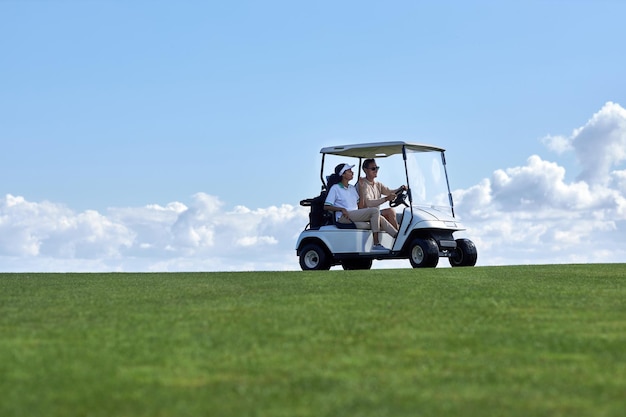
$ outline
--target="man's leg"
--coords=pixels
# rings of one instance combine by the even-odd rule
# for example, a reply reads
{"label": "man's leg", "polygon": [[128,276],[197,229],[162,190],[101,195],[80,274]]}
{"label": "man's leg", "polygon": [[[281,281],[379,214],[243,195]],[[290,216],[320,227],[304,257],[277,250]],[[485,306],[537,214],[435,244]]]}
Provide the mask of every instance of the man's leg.
{"label": "man's leg", "polygon": [[397,222],[396,211],[391,208],[386,208],[381,211],[382,216],[398,231],[399,227]]}
{"label": "man's leg", "polygon": [[398,231],[393,225],[388,222],[386,218],[381,216],[380,218],[380,222],[382,230],[383,230],[389,234],[394,238],[398,235]]}
{"label": "man's leg", "polygon": [[380,242],[378,234],[381,229],[395,238],[398,232],[385,218],[381,216],[378,208],[372,207],[374,208],[367,208],[349,212],[350,219],[353,221],[370,221],[371,229],[374,234],[374,243],[378,243]]}

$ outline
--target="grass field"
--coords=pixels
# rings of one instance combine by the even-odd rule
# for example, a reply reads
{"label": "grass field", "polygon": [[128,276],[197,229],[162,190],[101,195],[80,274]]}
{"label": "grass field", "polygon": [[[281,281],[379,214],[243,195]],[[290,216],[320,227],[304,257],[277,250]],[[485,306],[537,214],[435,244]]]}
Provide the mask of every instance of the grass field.
{"label": "grass field", "polygon": [[624,416],[626,412],[626,265],[572,265],[311,272],[91,274],[0,274],[0,416],[318,416]]}

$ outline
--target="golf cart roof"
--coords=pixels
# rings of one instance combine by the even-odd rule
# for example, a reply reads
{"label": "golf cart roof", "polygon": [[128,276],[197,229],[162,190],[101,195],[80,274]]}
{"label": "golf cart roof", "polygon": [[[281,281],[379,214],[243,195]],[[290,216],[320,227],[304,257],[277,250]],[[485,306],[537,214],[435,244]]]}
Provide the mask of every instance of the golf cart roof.
{"label": "golf cart roof", "polygon": [[404,146],[408,150],[419,152],[443,152],[445,149],[431,145],[411,143],[402,141],[394,141],[392,142],[383,142],[347,145],[326,147],[321,149],[320,153],[342,156],[362,158],[382,158],[397,154],[401,154]]}

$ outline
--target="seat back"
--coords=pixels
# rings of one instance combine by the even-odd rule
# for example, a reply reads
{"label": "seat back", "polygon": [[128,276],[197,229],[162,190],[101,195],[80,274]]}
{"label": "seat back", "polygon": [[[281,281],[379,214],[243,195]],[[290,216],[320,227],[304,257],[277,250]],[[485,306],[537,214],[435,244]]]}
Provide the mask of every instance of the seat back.
{"label": "seat back", "polygon": [[310,207],[309,219],[310,221],[306,228],[317,230],[322,226],[330,224],[334,220],[334,216],[326,210],[324,208],[324,203],[326,195],[326,191],[324,190],[317,197],[306,199],[300,201],[300,205],[303,206]]}

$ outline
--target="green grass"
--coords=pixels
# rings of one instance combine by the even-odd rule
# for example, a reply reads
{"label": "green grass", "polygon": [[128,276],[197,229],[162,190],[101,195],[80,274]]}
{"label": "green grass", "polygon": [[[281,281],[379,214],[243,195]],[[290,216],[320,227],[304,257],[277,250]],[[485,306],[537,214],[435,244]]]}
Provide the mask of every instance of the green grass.
{"label": "green grass", "polygon": [[573,265],[310,272],[95,274],[0,274],[0,416],[327,416],[623,416],[626,405],[626,265]]}

